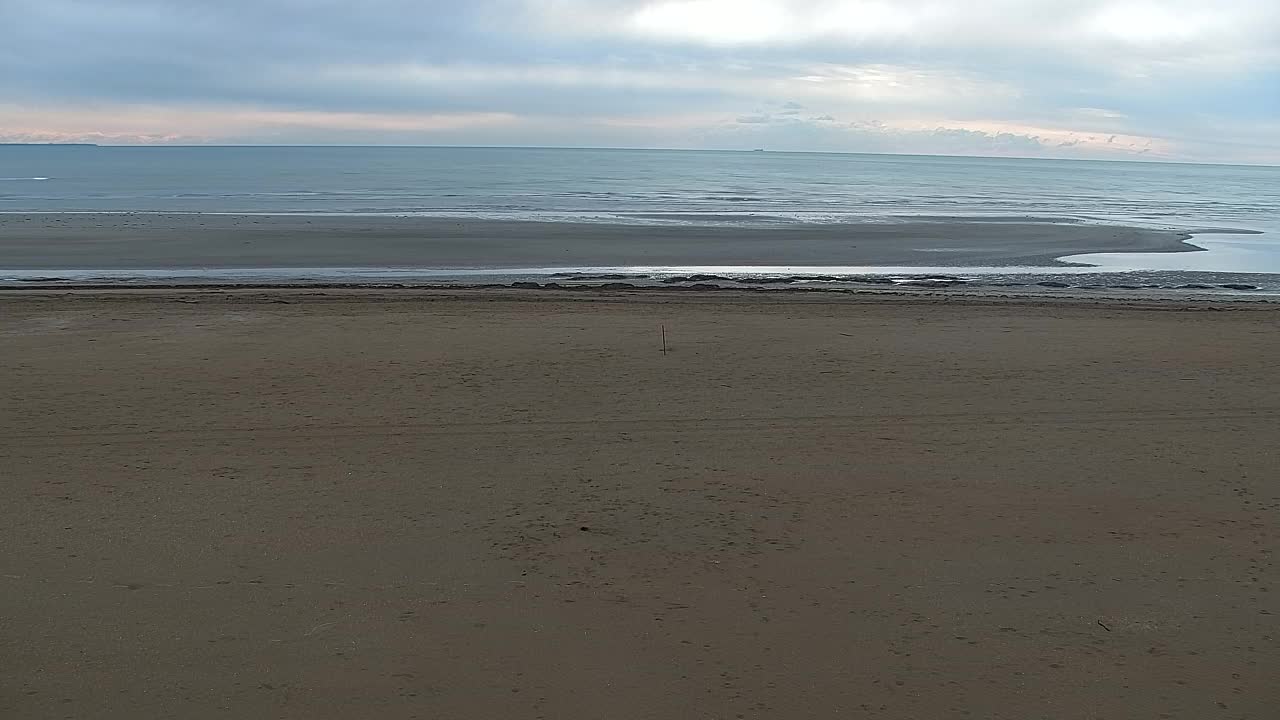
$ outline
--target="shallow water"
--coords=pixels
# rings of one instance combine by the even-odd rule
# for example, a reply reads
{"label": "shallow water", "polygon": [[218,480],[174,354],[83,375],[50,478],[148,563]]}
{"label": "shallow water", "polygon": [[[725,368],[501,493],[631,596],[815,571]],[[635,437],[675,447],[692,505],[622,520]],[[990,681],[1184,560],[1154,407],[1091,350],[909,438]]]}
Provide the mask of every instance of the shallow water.
{"label": "shallow water", "polygon": [[1156,271],[1182,271],[1220,273],[1257,273],[1280,274],[1280,233],[1264,233],[1253,235],[1197,235],[1191,242],[1198,247],[1204,248],[1204,252],[1177,253],[1098,253],[1062,257],[1063,262],[1083,263],[1105,271],[1145,270]]}
{"label": "shallow water", "polygon": [[[148,212],[407,215],[642,224],[780,225],[798,222],[895,222],[918,217],[1050,218],[1057,222],[1113,223],[1185,230],[1228,228],[1262,232],[1258,235],[1198,235],[1194,242],[1207,252],[1168,254],[1096,254],[1066,258],[1107,272],[1144,271],[1231,273],[1280,273],[1280,167],[839,154],[476,148],[242,148],[0,147],[0,212]],[[982,268],[964,268],[965,273],[982,274]]]}

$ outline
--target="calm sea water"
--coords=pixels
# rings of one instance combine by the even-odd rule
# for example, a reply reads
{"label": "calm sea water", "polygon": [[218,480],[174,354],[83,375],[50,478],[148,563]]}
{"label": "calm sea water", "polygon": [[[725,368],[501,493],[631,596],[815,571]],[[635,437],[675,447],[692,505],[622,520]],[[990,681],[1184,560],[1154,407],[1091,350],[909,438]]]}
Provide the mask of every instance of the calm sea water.
{"label": "calm sea water", "polygon": [[797,153],[470,148],[181,147],[171,148],[104,148],[0,146],[0,212],[366,213],[625,223],[735,223],[891,221],[906,216],[1038,217],[1187,229],[1226,228],[1262,231],[1262,235],[1205,235],[1196,241],[1212,252],[1169,255],[1105,255],[1086,258],[1104,268],[1280,273],[1280,167]]}

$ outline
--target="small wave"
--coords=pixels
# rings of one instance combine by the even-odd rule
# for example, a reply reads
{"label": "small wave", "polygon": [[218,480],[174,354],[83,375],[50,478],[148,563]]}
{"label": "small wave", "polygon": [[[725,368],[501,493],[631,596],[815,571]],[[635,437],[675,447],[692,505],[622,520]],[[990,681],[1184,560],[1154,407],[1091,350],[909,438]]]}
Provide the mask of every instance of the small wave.
{"label": "small wave", "polygon": [[0,177],[0,181],[11,181],[15,182],[22,181],[48,181],[52,178],[46,177]]}

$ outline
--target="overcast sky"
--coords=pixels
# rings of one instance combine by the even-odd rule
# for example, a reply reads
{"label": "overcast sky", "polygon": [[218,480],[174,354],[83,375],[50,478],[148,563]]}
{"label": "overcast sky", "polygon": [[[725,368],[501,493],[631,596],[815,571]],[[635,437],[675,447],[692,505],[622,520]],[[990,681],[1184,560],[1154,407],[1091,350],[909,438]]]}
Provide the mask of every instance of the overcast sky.
{"label": "overcast sky", "polygon": [[0,141],[85,141],[107,143],[497,144],[857,151],[1280,163],[1280,0],[255,0],[0,0]]}

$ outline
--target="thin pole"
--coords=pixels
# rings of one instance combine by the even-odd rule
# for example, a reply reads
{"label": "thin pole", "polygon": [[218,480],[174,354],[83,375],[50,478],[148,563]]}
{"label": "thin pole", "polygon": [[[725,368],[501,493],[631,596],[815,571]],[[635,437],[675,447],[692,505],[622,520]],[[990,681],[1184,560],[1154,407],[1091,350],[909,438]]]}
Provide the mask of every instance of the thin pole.
{"label": "thin pole", "polygon": [[661,325],[662,341],[662,351],[665,356],[668,352],[665,330],[665,325]]}

